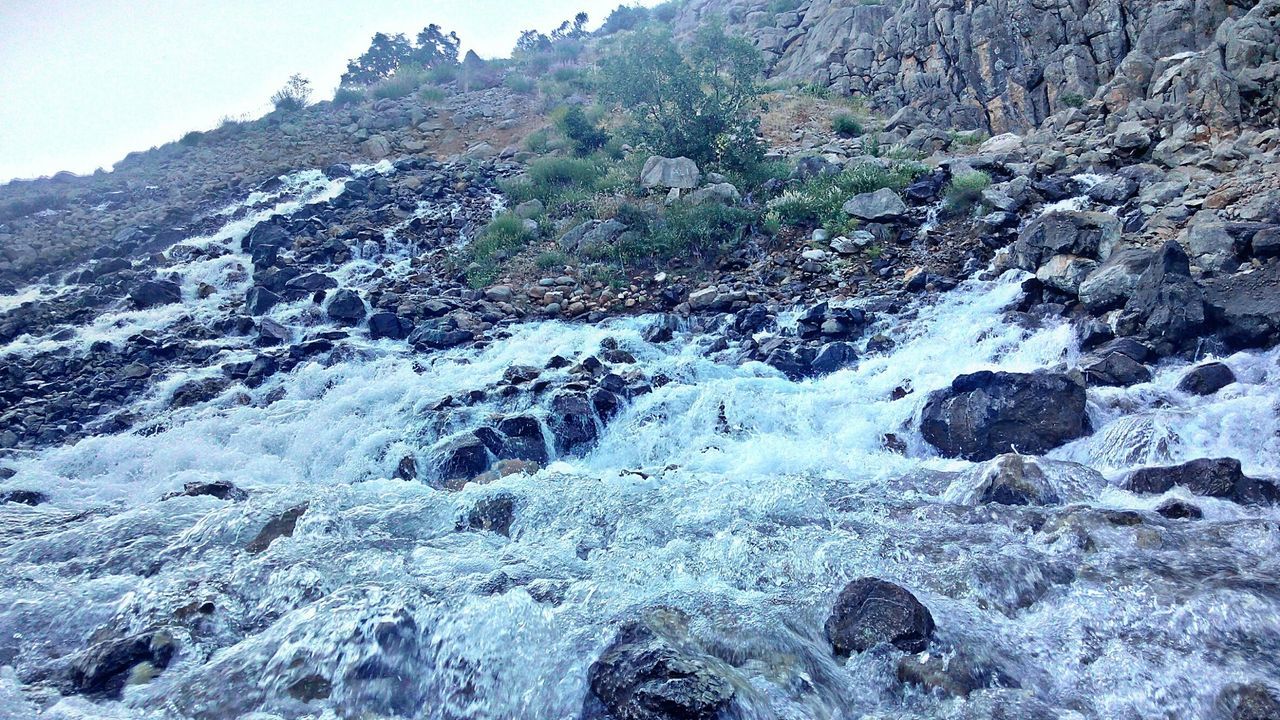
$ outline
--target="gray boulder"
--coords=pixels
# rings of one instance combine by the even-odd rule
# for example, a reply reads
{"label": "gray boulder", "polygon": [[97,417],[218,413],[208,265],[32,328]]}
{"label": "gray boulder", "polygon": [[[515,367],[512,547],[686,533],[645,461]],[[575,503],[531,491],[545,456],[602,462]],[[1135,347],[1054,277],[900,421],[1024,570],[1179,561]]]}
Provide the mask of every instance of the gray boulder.
{"label": "gray boulder", "polygon": [[642,186],[647,189],[662,188],[693,189],[699,186],[701,178],[701,173],[694,161],[686,157],[668,158],[657,156],[652,156],[647,160],[642,169],[640,179]]}
{"label": "gray boulder", "polygon": [[1239,349],[1271,346],[1280,341],[1280,263],[1272,262],[1262,267],[1245,272],[1215,277],[1204,281],[1204,296],[1211,320],[1218,333],[1232,348]]}
{"label": "gray boulder", "polygon": [[911,592],[900,586],[877,578],[865,577],[850,582],[838,595],[825,625],[826,636],[836,654],[842,656],[863,652],[882,643],[888,643],[903,651],[917,653],[927,649],[935,628],[933,619],[929,611]]}
{"label": "gray boulder", "polygon": [[1142,494],[1159,494],[1169,491],[1175,486],[1180,486],[1197,495],[1225,499],[1248,505],[1273,504],[1280,501],[1280,488],[1271,481],[1252,478],[1243,474],[1240,461],[1233,458],[1201,458],[1180,465],[1142,468],[1132,471],[1122,485],[1132,492]]}
{"label": "gray boulder", "polygon": [[329,318],[335,322],[345,325],[355,325],[365,318],[367,312],[364,302],[355,291],[348,289],[343,289],[334,293],[327,307],[326,312]]}
{"label": "gray boulder", "polygon": [[1210,362],[1198,366],[1189,371],[1178,383],[1177,389],[1186,393],[1202,396],[1212,395],[1236,381],[1236,377],[1228,366],[1220,362]]}
{"label": "gray boulder", "polygon": [[907,207],[897,193],[887,188],[882,188],[874,192],[860,194],[848,200],[843,206],[844,212],[858,219],[868,222],[892,222],[900,219],[906,215]]}
{"label": "gray boulder", "polygon": [[1159,250],[1149,266],[1143,273],[1125,307],[1125,311],[1135,317],[1146,335],[1160,344],[1161,354],[1168,354],[1199,335],[1206,322],[1205,304],[1201,290],[1190,277],[1189,260],[1179,244],[1171,239]]}
{"label": "gray boulder", "polygon": [[1076,295],[1082,283],[1100,265],[1097,261],[1077,256],[1064,254],[1053,256],[1036,271],[1036,277],[1047,286],[1070,295]]}
{"label": "gray boulder", "polygon": [[1093,270],[1085,280],[1081,282],[1078,288],[1078,296],[1082,304],[1088,309],[1096,313],[1118,307],[1124,304],[1136,288],[1139,280],[1150,264],[1153,254],[1150,250],[1139,248],[1127,248],[1115,252],[1103,263]]}
{"label": "gray boulder", "polygon": [[1116,217],[1104,213],[1061,211],[1045,214],[1028,224],[1012,247],[1011,258],[1015,266],[1033,273],[1051,257],[1062,254],[1102,260],[1108,259],[1121,235],[1121,223]]}

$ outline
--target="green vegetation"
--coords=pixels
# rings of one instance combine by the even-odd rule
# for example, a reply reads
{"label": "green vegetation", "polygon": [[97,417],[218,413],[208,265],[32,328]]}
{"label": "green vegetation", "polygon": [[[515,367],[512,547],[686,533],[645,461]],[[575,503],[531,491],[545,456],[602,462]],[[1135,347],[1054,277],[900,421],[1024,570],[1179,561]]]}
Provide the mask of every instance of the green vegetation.
{"label": "green vegetation", "polygon": [[356,105],[365,100],[366,94],[364,88],[343,86],[336,89],[332,102],[335,107],[342,107]]}
{"label": "green vegetation", "polygon": [[629,132],[639,145],[667,157],[688,156],[701,166],[743,171],[762,160],[763,146],[757,137],[762,90],[759,80],[764,65],[761,53],[744,38],[727,36],[722,26],[713,22],[703,27],[682,54],[669,32],[648,26],[626,37],[600,64],[600,88],[603,96],[630,116]]}
{"label": "green vegetation", "polygon": [[303,109],[307,104],[311,94],[310,81],[298,74],[294,74],[289,78],[284,87],[275,93],[271,98],[272,103],[277,111],[291,112]]}
{"label": "green vegetation", "polygon": [[947,186],[944,193],[946,207],[953,211],[964,211],[972,207],[980,201],[983,193],[991,184],[991,179],[988,174],[978,171],[971,171],[953,177],[951,181]]}
{"label": "green vegetation", "polygon": [[769,217],[782,226],[807,229],[824,228],[833,233],[850,232],[854,227],[852,219],[843,211],[843,205],[852,196],[887,188],[900,191],[927,169],[916,163],[898,163],[886,168],[874,163],[865,163],[836,175],[816,176],[787,191],[767,204]]}
{"label": "green vegetation", "polygon": [[610,136],[589,119],[581,107],[573,106],[568,108],[556,118],[556,126],[570,141],[576,154],[582,156],[589,155],[604,146],[609,141]]}
{"label": "green vegetation", "polygon": [[1080,108],[1085,104],[1086,98],[1082,95],[1075,92],[1068,92],[1060,95],[1059,99],[1062,105],[1072,108]]}
{"label": "green vegetation", "polygon": [[201,131],[190,131],[182,136],[179,141],[180,146],[181,145],[190,147],[198,145],[204,140],[205,133]]}
{"label": "green vegetation", "polygon": [[504,85],[514,92],[521,94],[532,94],[536,88],[536,83],[531,79],[523,75],[515,73],[510,73],[504,79]]}
{"label": "green vegetation", "polygon": [[832,124],[833,131],[842,137],[853,138],[859,137],[864,133],[864,129],[860,121],[851,113],[840,113],[833,119]]}
{"label": "green vegetation", "polygon": [[540,200],[549,208],[568,203],[577,204],[586,202],[597,192],[601,181],[606,175],[606,169],[599,158],[542,157],[529,163],[526,173],[523,177],[501,183],[501,188],[514,205],[534,199]]}
{"label": "green vegetation", "polygon": [[526,228],[522,219],[510,212],[496,217],[468,247],[467,258],[469,262],[466,271],[468,282],[474,287],[482,287],[491,283],[501,273],[501,263],[530,242],[532,235]]}
{"label": "green vegetation", "polygon": [[979,145],[988,138],[985,132],[979,130],[963,131],[952,130],[949,134],[952,144],[963,147]]}
{"label": "green vegetation", "polygon": [[550,132],[544,129],[540,129],[529,134],[525,139],[523,144],[526,150],[533,153],[541,155],[549,151],[551,139]]}
{"label": "green vegetation", "polygon": [[550,270],[563,267],[569,263],[569,258],[565,253],[558,251],[547,251],[539,254],[535,259],[535,266],[542,270]]}
{"label": "green vegetation", "polygon": [[443,100],[446,96],[445,91],[439,87],[425,86],[418,90],[418,99],[425,104],[434,104]]}
{"label": "green vegetation", "polygon": [[341,79],[341,85],[368,85],[392,77],[404,66],[413,65],[423,69],[457,65],[460,41],[456,33],[444,34],[439,25],[431,24],[421,31],[413,43],[403,34],[389,35],[377,32],[373,37],[369,49],[359,57],[349,61],[346,72]]}
{"label": "green vegetation", "polygon": [[373,98],[382,99],[387,98],[396,99],[407,97],[419,88],[423,80],[423,74],[420,69],[413,66],[407,66],[402,68],[393,75],[377,82],[370,87],[368,92]]}

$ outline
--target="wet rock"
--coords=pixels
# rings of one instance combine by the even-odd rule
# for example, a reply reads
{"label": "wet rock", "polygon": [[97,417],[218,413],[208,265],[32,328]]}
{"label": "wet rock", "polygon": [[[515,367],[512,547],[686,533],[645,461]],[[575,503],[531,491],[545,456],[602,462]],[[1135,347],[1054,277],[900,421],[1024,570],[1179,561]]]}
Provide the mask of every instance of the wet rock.
{"label": "wet rock", "polygon": [[1272,504],[1280,501],[1280,487],[1268,480],[1251,478],[1243,474],[1240,461],[1233,458],[1201,458],[1179,465],[1141,468],[1130,473],[1123,483],[1124,488],[1138,494],[1159,494],[1169,491],[1175,486],[1181,486],[1199,496],[1219,498],[1247,505]]}
{"label": "wet rock", "polygon": [[468,511],[466,516],[459,524],[459,530],[484,531],[494,532],[506,536],[510,536],[510,527],[514,520],[515,508],[515,497],[507,492],[482,499]]}
{"label": "wet rock", "polygon": [[476,335],[471,331],[458,328],[456,323],[443,318],[419,326],[408,336],[408,342],[417,349],[422,350],[452,348],[474,340]]}
{"label": "wet rock", "polygon": [[1269,347],[1280,342],[1280,273],[1280,262],[1272,262],[1251,271],[1210,278],[1204,282],[1204,299],[1213,327],[1227,344],[1234,349]]}
{"label": "wet rock", "polygon": [[231,502],[241,502],[248,499],[248,493],[228,481],[217,480],[219,481],[196,481],[185,483],[182,491],[168,494],[161,499],[166,500],[186,496],[190,497],[209,496]]}
{"label": "wet rock", "polygon": [[258,554],[268,549],[275,540],[281,537],[292,537],[298,521],[308,509],[308,503],[303,503],[269,519],[262,529],[245,547],[246,552],[252,554]]}
{"label": "wet rock", "polygon": [[307,294],[317,291],[337,288],[338,284],[336,280],[322,273],[308,273],[289,280],[285,283],[285,289],[297,293]]}
{"label": "wet rock", "polygon": [[1044,506],[1077,501],[1091,496],[1093,491],[1106,486],[1105,478],[1094,470],[1079,464],[1010,453],[1002,455],[964,472],[952,482],[943,496],[947,501],[965,505],[989,504]]}
{"label": "wet rock", "polygon": [[177,303],[182,300],[181,289],[176,283],[165,281],[150,281],[139,284],[129,290],[129,300],[136,309],[146,309],[163,305]]}
{"label": "wet rock", "polygon": [[1252,236],[1250,243],[1250,255],[1261,260],[1280,257],[1280,226],[1274,226],[1260,230]]}
{"label": "wet rock", "polygon": [[366,317],[366,307],[358,293],[349,289],[342,289],[333,294],[326,311],[329,318],[335,322],[344,325],[356,325]]}
{"label": "wet rock", "polygon": [[690,190],[698,187],[701,179],[701,173],[694,161],[686,157],[672,158],[666,158],[658,156],[651,156],[645,163],[641,171],[640,180],[642,187],[647,189],[660,188],[672,188]]}
{"label": "wet rock", "polygon": [[28,490],[10,489],[12,490],[0,490],[0,505],[11,503],[32,506],[36,506],[44,503],[48,501],[47,496],[40,492]]}
{"label": "wet rock", "polygon": [[433,465],[437,475],[446,486],[456,487],[485,472],[491,463],[490,451],[484,440],[475,433],[467,433],[449,441],[434,453]]}
{"label": "wet rock", "polygon": [[163,630],[126,637],[111,638],[99,641],[72,662],[70,682],[74,692],[93,697],[120,698],[124,687],[132,682],[144,681],[167,668],[176,651],[176,645],[171,635]]}
{"label": "wet rock", "polygon": [[274,346],[289,343],[292,339],[292,334],[290,330],[281,324],[269,318],[265,318],[260,322],[257,344],[261,346]]}
{"label": "wet rock", "polygon": [[1101,386],[1124,387],[1135,384],[1150,381],[1152,377],[1150,370],[1141,362],[1149,355],[1148,348],[1129,338],[1121,338],[1104,344],[1082,359],[1080,365],[1086,383],[1090,386]]}
{"label": "wet rock", "polygon": [[1095,270],[1099,267],[1098,263],[1092,259],[1063,254],[1053,256],[1036,271],[1036,277],[1046,286],[1069,295],[1076,295],[1082,283]]}
{"label": "wet rock", "polygon": [[1197,336],[1206,321],[1205,304],[1201,290],[1190,277],[1189,260],[1176,241],[1168,241],[1160,249],[1140,278],[1132,295],[1125,306],[1125,311],[1138,319],[1145,334],[1160,343],[1166,349],[1163,354],[1186,344]]}
{"label": "wet rock", "polygon": [[507,368],[503,375],[504,380],[509,383],[515,385],[525,384],[536,380],[540,374],[540,370],[532,366],[515,365]]}
{"label": "wet rock", "polygon": [[191,381],[180,386],[174,393],[171,399],[171,407],[177,408],[188,407],[211,400],[216,397],[229,387],[229,382],[224,378],[214,378]]}
{"label": "wet rock", "polygon": [[857,195],[845,202],[842,208],[845,213],[860,220],[868,222],[891,223],[901,219],[907,214],[908,208],[897,193],[888,188],[882,188],[874,192]]}
{"label": "wet rock", "polygon": [[1031,272],[1037,271],[1041,265],[1057,254],[1094,259],[1107,259],[1121,236],[1121,223],[1115,216],[1103,213],[1059,211],[1049,213],[1033,220],[1019,235],[1011,250],[1011,259],[1015,267]]}
{"label": "wet rock", "polygon": [[1155,510],[1156,513],[1168,519],[1181,519],[1192,520],[1201,519],[1203,516],[1202,510],[1195,506],[1177,499],[1169,499],[1160,504]]}
{"label": "wet rock", "polygon": [[1078,296],[1082,304],[1088,309],[1096,313],[1122,306],[1133,293],[1142,275],[1150,265],[1153,254],[1150,250],[1135,248],[1126,248],[1115,252],[1103,263],[1091,272],[1078,288]]}
{"label": "wet rock", "polygon": [[409,336],[413,329],[412,321],[398,316],[390,312],[379,312],[369,316],[368,324],[370,337],[375,340],[386,338],[397,340],[402,340]]}
{"label": "wet rock", "polygon": [[1269,687],[1260,683],[1236,684],[1225,687],[1219,694],[1215,702],[1216,720],[1275,720],[1280,717],[1280,697]]}
{"label": "wet rock", "polygon": [[837,655],[844,656],[865,651],[881,643],[889,643],[901,650],[916,653],[926,649],[934,631],[934,621],[928,609],[908,590],[892,583],[875,578],[861,578],[848,584],[837,597],[831,614],[825,624],[826,636]]}
{"label": "wet rock", "polygon": [[1236,377],[1229,367],[1220,362],[1210,362],[1198,366],[1189,371],[1179,382],[1177,389],[1195,395],[1206,396],[1214,394],[1226,386],[1236,382]]}
{"label": "wet rock", "polygon": [[704,655],[670,641],[655,629],[656,622],[642,620],[629,623],[620,628],[615,638],[588,670],[588,682],[593,700],[598,701],[611,718],[618,720],[721,720],[736,695],[734,687],[719,670],[719,663]]}
{"label": "wet rock", "polygon": [[549,460],[545,435],[541,423],[534,416],[515,416],[501,420],[497,428],[503,437],[498,450],[495,454],[504,459],[524,460],[544,464]]}
{"label": "wet rock", "polygon": [[855,348],[852,344],[845,342],[833,342],[822,347],[809,365],[811,372],[816,375],[828,374],[855,364],[857,360],[857,353]]}
{"label": "wet rock", "polygon": [[1097,183],[1089,189],[1087,194],[1090,199],[1103,204],[1112,205],[1120,205],[1135,196],[1139,190],[1136,181],[1120,176],[1110,176]]}
{"label": "wet rock", "polygon": [[897,667],[897,675],[900,682],[916,686],[928,692],[934,692],[953,697],[967,697],[977,690],[994,687],[1019,688],[1019,684],[993,664],[980,662],[963,654],[944,659],[941,655],[930,653],[902,656]]}
{"label": "wet rock", "polygon": [[261,386],[268,378],[276,373],[279,369],[279,363],[273,358],[266,355],[259,355],[250,363],[244,377],[244,381],[247,386],[251,388],[256,388]]}
{"label": "wet rock", "polygon": [[260,316],[268,312],[276,305],[283,300],[279,295],[264,287],[259,286],[255,286],[248,291],[246,295],[246,311],[252,316]]}
{"label": "wet rock", "polygon": [[551,402],[547,421],[558,451],[563,454],[570,454],[589,446],[597,440],[598,432],[592,404],[584,394],[568,392],[557,395]]}
{"label": "wet rock", "polygon": [[925,439],[945,455],[973,460],[987,460],[1004,453],[1042,454],[1069,441],[1086,435],[1090,432],[1085,406],[1085,389],[1076,379],[1064,374],[1043,372],[1028,374],[985,371],[957,377],[949,388],[930,393],[922,414],[921,431]]}

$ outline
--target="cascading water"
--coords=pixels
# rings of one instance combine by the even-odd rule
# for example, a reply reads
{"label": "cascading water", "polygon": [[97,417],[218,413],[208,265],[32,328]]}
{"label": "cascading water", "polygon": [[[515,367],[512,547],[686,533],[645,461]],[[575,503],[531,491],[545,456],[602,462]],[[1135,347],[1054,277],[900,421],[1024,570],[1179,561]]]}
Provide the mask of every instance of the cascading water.
{"label": "cascading water", "polygon": [[[733,668],[742,716],[752,718],[958,717],[1103,718],[1202,717],[1222,685],[1280,675],[1277,511],[1197,497],[1205,523],[1131,518],[1165,499],[1131,495],[1073,465],[1062,465],[1065,506],[1044,508],[957,505],[974,464],[936,457],[916,430],[925,397],[960,374],[985,369],[1023,371],[1075,361],[1079,351],[1066,323],[1027,330],[1002,314],[1020,295],[1020,278],[1014,273],[994,281],[969,281],[940,300],[880,321],[894,349],[865,355],[855,367],[798,383],[759,363],[736,364],[711,334],[686,332],[663,344],[644,340],[654,318],[621,319],[598,325],[530,322],[484,348],[418,355],[399,341],[352,339],[325,360],[310,360],[251,389],[238,384],[204,405],[175,409],[167,402],[175,387],[217,368],[179,369],[133,404],[139,428],[16,457],[6,488],[40,489],[50,500],[39,507],[0,507],[0,718],[114,719],[225,718],[578,718],[589,669],[622,619],[658,606],[686,612],[691,636]],[[515,411],[546,417],[547,399],[528,392],[437,410],[441,400],[494,386],[508,368],[596,354],[607,339],[635,357],[631,369],[669,380],[625,406],[585,454],[560,458],[543,469],[449,490],[393,478],[404,456],[425,457],[454,435]],[[1280,475],[1280,350],[1225,358],[1240,382],[1209,398],[1176,390],[1186,364],[1161,366],[1152,381],[1127,388],[1089,390],[1094,433],[1049,454],[1117,476],[1135,466],[1207,456],[1238,456],[1252,475]],[[944,699],[897,683],[893,651],[875,650],[838,662],[821,630],[835,590],[863,575],[907,585],[931,610],[938,628],[932,652],[951,662],[976,662],[1006,680],[963,699]],[[179,649],[164,671],[110,699],[57,695],[64,663],[104,626],[126,634],[165,629]],[[200,281],[243,292],[237,241],[259,220],[296,209],[265,195],[248,204],[263,206],[203,241],[236,251],[182,265],[184,297],[195,299]],[[165,326],[173,312],[204,313],[193,303],[106,316],[71,340],[23,339],[4,351],[25,354],[43,342],[79,343]],[[466,531],[468,513],[503,498],[511,504],[510,535]],[[192,482],[228,481],[249,492],[245,502],[169,495]],[[295,204],[333,197],[342,187],[315,175],[280,196]],[[281,305],[271,316],[295,326],[324,322],[301,302]],[[375,253],[340,267],[344,285],[356,285],[378,258]],[[264,544],[258,538],[284,516],[295,523]]]}

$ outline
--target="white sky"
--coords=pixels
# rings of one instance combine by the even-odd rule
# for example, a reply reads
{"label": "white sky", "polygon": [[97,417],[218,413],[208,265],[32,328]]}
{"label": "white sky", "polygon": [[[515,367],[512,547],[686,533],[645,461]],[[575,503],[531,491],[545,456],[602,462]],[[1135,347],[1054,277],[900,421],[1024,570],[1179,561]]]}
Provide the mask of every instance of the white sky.
{"label": "white sky", "polygon": [[[189,130],[214,128],[224,116],[259,115],[270,109],[269,97],[295,71],[313,80],[313,99],[329,99],[349,59],[365,51],[374,32],[404,32],[411,37],[432,21],[458,33],[464,46],[486,57],[507,57],[521,30],[535,28],[545,33],[580,11],[589,12],[594,28],[623,0],[0,0],[0,182],[68,170],[83,173],[110,166],[128,154],[176,139]],[[626,4],[655,5],[657,0],[630,0]]]}

